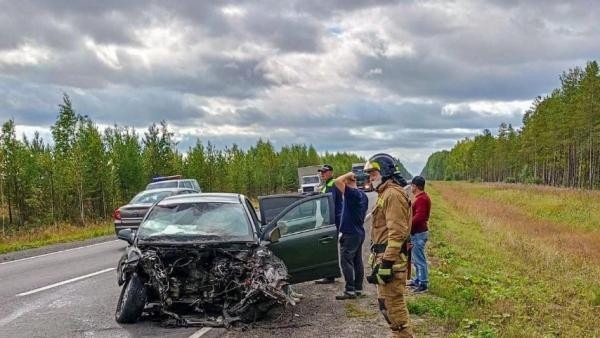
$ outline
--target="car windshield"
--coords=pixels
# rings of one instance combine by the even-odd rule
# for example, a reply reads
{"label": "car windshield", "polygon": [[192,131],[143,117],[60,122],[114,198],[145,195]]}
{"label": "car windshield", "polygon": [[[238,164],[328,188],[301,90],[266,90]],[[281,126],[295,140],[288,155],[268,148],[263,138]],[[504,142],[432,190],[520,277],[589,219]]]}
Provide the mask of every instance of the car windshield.
{"label": "car windshield", "polygon": [[197,237],[208,239],[239,239],[248,240],[252,235],[250,225],[244,209],[241,204],[216,202],[203,202],[199,203],[189,203],[162,205],[156,205],[150,212],[138,231],[139,238],[143,240],[152,240],[153,238],[186,239]]}
{"label": "car windshield", "polygon": [[172,180],[170,181],[165,181],[152,183],[148,184],[146,188],[147,190],[154,189],[170,188],[174,188],[178,187],[178,181]]}
{"label": "car windshield", "polygon": [[155,203],[172,194],[172,191],[143,191],[136,195],[130,202],[130,204],[151,204]]}
{"label": "car windshield", "polygon": [[306,176],[302,178],[303,184],[318,184],[319,182],[319,177],[317,176]]}

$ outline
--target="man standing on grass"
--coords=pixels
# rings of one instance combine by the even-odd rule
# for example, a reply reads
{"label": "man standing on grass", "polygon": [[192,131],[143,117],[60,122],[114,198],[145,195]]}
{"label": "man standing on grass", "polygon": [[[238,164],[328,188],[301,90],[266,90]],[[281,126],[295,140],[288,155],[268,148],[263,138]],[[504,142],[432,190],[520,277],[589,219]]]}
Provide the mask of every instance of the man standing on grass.
{"label": "man standing on grass", "polygon": [[335,186],[343,195],[343,204],[341,220],[339,231],[340,235],[339,239],[340,247],[340,262],[345,281],[345,289],[343,294],[336,296],[337,300],[353,299],[362,295],[364,275],[364,267],[362,257],[362,247],[365,237],[365,231],[363,226],[368,206],[368,199],[365,193],[357,187],[356,174],[350,172],[338,177],[335,181]]}
{"label": "man standing on grass", "polygon": [[407,286],[412,287],[413,292],[417,293],[426,292],[428,289],[428,271],[426,251],[425,246],[428,239],[428,220],[430,215],[431,205],[431,201],[428,195],[425,191],[425,179],[420,176],[415,176],[411,182],[411,188],[414,198],[412,205],[412,220],[411,235],[412,251],[411,258],[416,270],[416,274],[415,278],[407,282]]}

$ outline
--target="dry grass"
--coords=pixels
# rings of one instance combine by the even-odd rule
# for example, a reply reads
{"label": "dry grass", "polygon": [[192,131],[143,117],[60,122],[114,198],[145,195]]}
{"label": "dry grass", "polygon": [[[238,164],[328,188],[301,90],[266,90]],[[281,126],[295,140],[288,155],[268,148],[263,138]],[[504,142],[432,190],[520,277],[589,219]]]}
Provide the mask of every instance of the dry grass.
{"label": "dry grass", "polygon": [[106,235],[114,233],[114,225],[109,222],[103,222],[99,223],[95,223],[84,226],[78,226],[70,224],[59,224],[55,226],[43,226],[32,228],[26,228],[0,236],[0,254],[15,251],[40,247],[51,244],[75,241]]}
{"label": "dry grass", "polygon": [[538,219],[559,223],[577,230],[600,230],[600,191],[581,190],[569,188],[560,188],[536,185],[526,185],[493,183],[470,185],[460,182],[447,183],[457,187],[469,187],[468,192],[473,195],[504,204],[509,204],[519,208],[521,212]]}
{"label": "dry grass", "polygon": [[[431,294],[438,298],[426,298],[411,306],[444,319],[447,328],[456,336],[504,336],[508,337],[519,336],[537,337],[548,336],[600,336],[600,330],[596,324],[600,309],[600,229],[588,226],[599,221],[593,218],[584,226],[574,221],[566,221],[570,203],[577,205],[582,198],[600,204],[594,193],[569,190],[511,185],[510,190],[502,186],[478,184],[435,182],[429,188],[433,203],[430,232]],[[558,197],[568,206],[547,215],[546,202],[562,194],[570,194],[571,198]],[[516,203],[513,198],[504,199],[512,194],[527,195],[532,193],[536,198]]]}
{"label": "dry grass", "polygon": [[370,319],[375,318],[380,314],[372,309],[373,308],[368,309],[364,309],[360,304],[353,302],[347,302],[344,306],[346,316],[349,318],[353,318]]}
{"label": "dry grass", "polygon": [[[506,201],[500,199],[484,198],[475,193],[479,187],[464,183],[455,183],[450,185],[443,184],[436,186],[443,198],[449,201],[456,208],[462,212],[475,217],[480,221],[485,223],[494,222],[511,229],[525,238],[531,240],[535,239],[540,247],[540,251],[557,255],[569,254],[578,259],[595,264],[600,264],[600,226],[595,230],[591,230],[586,227],[574,227],[569,223],[558,223],[542,216],[546,210],[542,204],[538,209],[530,209],[535,205],[530,198],[527,208],[514,203],[514,199]],[[562,189],[543,187],[518,186],[518,194],[528,196],[531,192],[535,192],[538,201],[549,197],[553,199],[561,194],[575,195],[577,192],[570,189]],[[569,203],[574,200],[580,200],[581,196],[569,198],[560,198],[564,211],[569,210]],[[505,185],[486,185],[486,190],[493,189],[506,188]],[[600,198],[596,205],[590,203],[588,208],[600,210]],[[584,196],[590,194],[589,192],[579,191]],[[549,196],[539,196],[544,193]]]}

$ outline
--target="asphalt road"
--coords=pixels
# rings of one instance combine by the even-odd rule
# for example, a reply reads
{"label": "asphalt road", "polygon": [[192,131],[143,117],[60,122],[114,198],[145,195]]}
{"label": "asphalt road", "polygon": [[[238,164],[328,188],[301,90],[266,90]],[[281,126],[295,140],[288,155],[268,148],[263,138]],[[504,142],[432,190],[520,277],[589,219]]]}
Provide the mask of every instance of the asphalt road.
{"label": "asphalt road", "polygon": [[[114,313],[120,290],[116,282],[115,266],[126,245],[124,241],[108,239],[108,241],[6,261],[6,257],[0,257],[0,337],[170,337],[220,337],[225,333],[225,329],[173,328],[163,328],[158,323],[146,321],[129,325],[122,325],[115,322]],[[370,205],[375,194],[369,194]]]}
{"label": "asphalt road", "polygon": [[[148,322],[131,325],[118,325],[114,319],[114,312],[120,289],[116,284],[115,264],[125,249],[126,243],[118,239],[109,241],[0,263],[0,337],[188,337],[198,332],[199,328],[161,328],[158,323]],[[220,336],[219,330],[210,330],[201,337]]]}

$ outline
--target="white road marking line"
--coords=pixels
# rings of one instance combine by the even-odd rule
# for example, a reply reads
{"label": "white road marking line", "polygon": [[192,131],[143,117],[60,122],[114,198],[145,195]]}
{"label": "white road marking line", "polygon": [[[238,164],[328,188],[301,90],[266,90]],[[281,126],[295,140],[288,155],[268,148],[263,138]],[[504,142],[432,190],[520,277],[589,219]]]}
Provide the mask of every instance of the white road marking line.
{"label": "white road marking line", "polygon": [[79,247],[53,252],[40,255],[33,256],[15,260],[0,263],[0,265],[13,263],[43,257],[55,254],[86,248],[105,244],[110,243],[116,242],[122,240],[110,240],[112,241],[108,241]]}
{"label": "white road marking line", "polygon": [[66,284],[81,280],[87,278],[101,274],[110,271],[117,269],[113,267],[114,268],[109,268],[92,273],[67,280],[36,289],[18,294],[15,296],[19,297],[26,296],[35,293],[50,289],[56,287]]}
{"label": "white road marking line", "polygon": [[189,338],[198,338],[202,336],[211,330],[211,328],[209,327],[204,327],[188,337]]}

